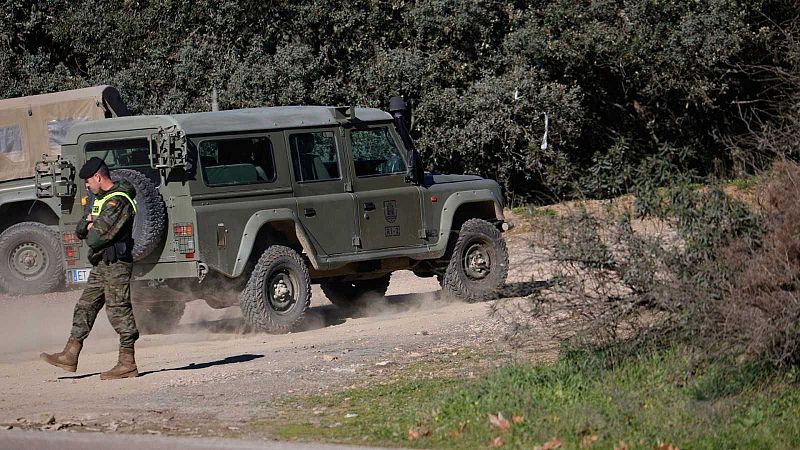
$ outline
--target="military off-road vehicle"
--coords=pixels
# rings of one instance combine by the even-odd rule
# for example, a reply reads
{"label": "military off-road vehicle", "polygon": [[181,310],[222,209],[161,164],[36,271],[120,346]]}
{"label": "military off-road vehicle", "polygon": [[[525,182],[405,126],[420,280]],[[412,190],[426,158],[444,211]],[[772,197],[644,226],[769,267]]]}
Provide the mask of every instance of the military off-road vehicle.
{"label": "military off-road vehicle", "polygon": [[76,125],[70,129],[59,160],[49,162],[61,200],[62,236],[69,281],[85,281],[90,269],[85,245],[73,234],[75,225],[92,200],[74,173],[89,157],[99,156],[111,167],[113,179],[128,179],[136,188],[137,211],[134,227],[134,279],[150,287],[133,292],[136,317],[148,331],[164,331],[179,321],[186,299],[202,298],[215,309],[240,304],[245,321],[258,330],[277,333],[290,331],[302,318],[310,302],[312,283],[319,283],[333,304],[352,308],[370,293],[385,294],[392,271],[407,269],[422,277],[437,276],[445,291],[471,301],[493,297],[507,278],[508,254],[501,232],[511,226],[504,220],[501,190],[495,181],[469,176],[425,174],[404,123],[405,102],[393,97],[389,113],[369,108],[311,106],[275,107],[171,115],[126,117]]}
{"label": "military off-road vehicle", "polygon": [[[36,294],[50,291],[64,284],[65,266],[60,238],[57,232],[62,203],[51,191],[53,176],[48,167],[37,166],[35,162],[45,155],[55,157],[60,154],[61,146],[69,128],[77,123],[113,117],[130,115],[117,90],[109,86],[98,86],[89,88],[25,97],[0,100],[0,290],[14,294]],[[37,196],[36,177],[40,177],[38,186],[50,193],[43,197]],[[63,190],[57,193],[68,198],[74,197],[74,193]]]}

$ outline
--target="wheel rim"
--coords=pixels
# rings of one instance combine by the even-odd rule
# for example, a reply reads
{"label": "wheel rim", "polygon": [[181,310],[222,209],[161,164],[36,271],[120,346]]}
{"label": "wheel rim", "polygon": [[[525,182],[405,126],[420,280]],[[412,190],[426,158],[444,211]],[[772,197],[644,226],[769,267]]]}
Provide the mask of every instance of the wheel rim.
{"label": "wheel rim", "polygon": [[36,277],[46,270],[48,262],[47,254],[44,248],[35,242],[24,242],[14,248],[9,256],[9,265],[16,275],[24,279],[30,279]]}
{"label": "wheel rim", "polygon": [[297,276],[290,270],[286,268],[278,268],[269,275],[265,288],[265,295],[272,310],[278,313],[287,313],[297,302],[297,296],[299,284]]}
{"label": "wheel rim", "polygon": [[464,271],[468,278],[475,280],[481,280],[488,276],[491,271],[492,260],[488,244],[481,241],[472,242],[468,245],[466,250],[463,254],[462,264]]}

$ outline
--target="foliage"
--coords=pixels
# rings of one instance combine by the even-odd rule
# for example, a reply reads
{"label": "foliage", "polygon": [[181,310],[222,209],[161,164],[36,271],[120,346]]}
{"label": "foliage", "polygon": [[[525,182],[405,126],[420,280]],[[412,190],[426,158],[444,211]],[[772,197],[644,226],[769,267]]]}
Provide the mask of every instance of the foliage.
{"label": "foliage", "polygon": [[561,448],[657,448],[664,443],[679,448],[790,448],[800,436],[800,429],[794,417],[800,412],[800,395],[793,385],[791,374],[777,376],[758,366],[691,365],[691,358],[677,347],[664,351],[647,354],[610,367],[602,355],[584,351],[566,351],[561,359],[553,364],[536,366],[514,365],[496,370],[472,382],[445,379],[407,380],[292,401],[278,408],[285,411],[285,419],[256,424],[254,429],[264,429],[268,423],[279,437],[364,444],[427,448],[483,448],[501,442],[504,448],[546,448],[544,444],[561,442]]}
{"label": "foliage", "polygon": [[[795,0],[719,0],[696,2],[637,0],[498,2],[439,0],[371,2],[362,0],[306,0],[297,2],[215,1],[178,2],[2,0],[0,19],[0,97],[11,97],[100,84],[115,84],[136,114],[210,110],[212,92],[217,91],[221,108],[298,104],[354,104],[385,107],[389,95],[404,95],[413,107],[412,129],[428,167],[439,171],[474,172],[497,178],[515,198],[552,198],[552,194],[606,196],[624,192],[632,186],[631,173],[641,162],[670,148],[685,153],[685,164],[703,174],[725,171],[753,145],[729,154],[727,145],[749,128],[750,120],[741,121],[739,106],[756,92],[766,100],[778,101],[798,89],[770,90],[771,80],[743,67],[788,68],[797,63],[783,51],[790,42],[782,26],[800,12]],[[542,145],[545,113],[548,118],[547,145]],[[766,114],[757,114],[758,123],[771,124]]]}
{"label": "foliage", "polygon": [[[583,203],[554,217],[537,218],[541,222],[533,227],[544,236],[536,244],[544,247],[545,260],[530,263],[547,265],[549,271],[543,288],[532,293],[524,302],[510,301],[498,303],[493,310],[516,324],[517,337],[523,340],[546,327],[555,337],[584,348],[603,348],[615,357],[639,354],[644,348],[663,348],[678,342],[698,350],[702,358],[758,362],[781,369],[800,365],[800,296],[797,289],[800,270],[800,213],[796,207],[800,199],[800,164],[784,160],[759,177],[750,195],[756,197],[746,203],[727,194],[724,183],[702,186],[691,182],[692,178],[674,174],[675,184],[659,187],[660,181],[638,183],[635,202],[600,206]],[[657,179],[640,175],[640,180]]]}

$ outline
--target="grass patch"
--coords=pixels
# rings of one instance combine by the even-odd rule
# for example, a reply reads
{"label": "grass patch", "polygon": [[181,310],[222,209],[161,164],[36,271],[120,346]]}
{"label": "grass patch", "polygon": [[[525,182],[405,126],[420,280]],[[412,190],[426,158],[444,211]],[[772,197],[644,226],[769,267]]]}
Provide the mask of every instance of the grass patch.
{"label": "grass patch", "polygon": [[739,190],[748,190],[754,187],[758,183],[763,179],[758,176],[750,176],[743,178],[738,178],[729,180],[727,184]]}
{"label": "grass patch", "polygon": [[[623,441],[632,448],[649,448],[664,442],[682,448],[793,448],[800,438],[800,395],[794,383],[794,374],[771,375],[760,367],[692,368],[681,352],[675,350],[633,359],[616,367],[606,367],[601,358],[585,352],[567,354],[555,363],[536,367],[520,365],[500,368],[477,380],[468,382],[453,379],[401,380],[395,382],[323,396],[315,396],[289,400],[278,407],[284,410],[281,419],[252,424],[257,429],[269,429],[271,434],[287,439],[429,448],[486,448],[489,442],[499,437],[505,448],[532,448],[557,438],[563,442],[562,448],[613,448]],[[505,433],[490,424],[489,416],[500,413],[509,421]]]}
{"label": "grass patch", "polygon": [[525,205],[512,208],[512,212],[517,215],[528,219],[544,217],[553,217],[557,216],[557,212],[553,209],[548,207],[528,205]]}

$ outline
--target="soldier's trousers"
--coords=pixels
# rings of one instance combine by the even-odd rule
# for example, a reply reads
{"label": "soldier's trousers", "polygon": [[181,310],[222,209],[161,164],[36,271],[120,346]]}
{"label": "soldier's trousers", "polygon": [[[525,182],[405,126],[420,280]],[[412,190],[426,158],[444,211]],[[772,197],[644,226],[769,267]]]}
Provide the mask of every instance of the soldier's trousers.
{"label": "soldier's trousers", "polygon": [[85,288],[75,307],[73,317],[73,326],[70,335],[81,342],[88,336],[94,324],[97,315],[104,305],[111,325],[120,336],[120,347],[132,348],[139,335],[132,310],[130,292],[130,282],[132,271],[132,264],[123,261],[107,264],[102,261],[92,269]]}

